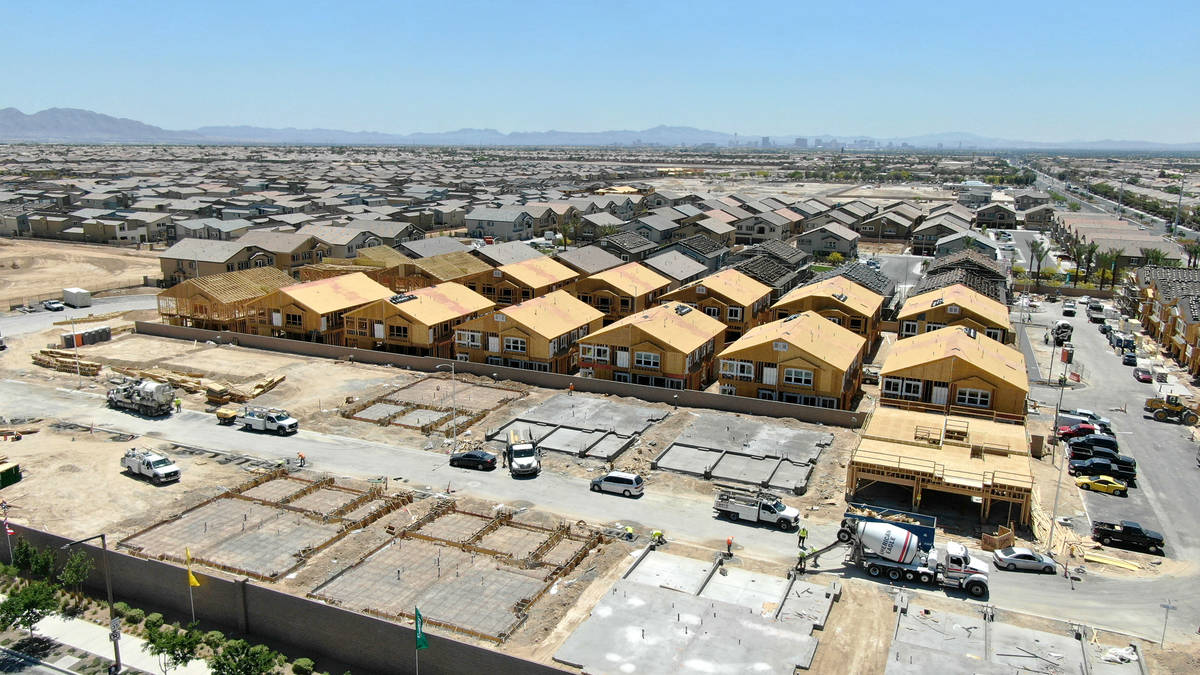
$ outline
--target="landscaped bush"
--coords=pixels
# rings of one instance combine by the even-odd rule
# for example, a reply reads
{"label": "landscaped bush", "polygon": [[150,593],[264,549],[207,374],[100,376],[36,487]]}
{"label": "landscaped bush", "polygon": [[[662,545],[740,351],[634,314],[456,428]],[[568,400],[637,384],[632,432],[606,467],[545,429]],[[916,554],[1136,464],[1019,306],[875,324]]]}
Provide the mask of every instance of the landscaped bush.
{"label": "landscaped bush", "polygon": [[204,640],[204,644],[215,651],[225,644],[226,638],[222,632],[215,630],[205,632]]}
{"label": "landscaped bush", "polygon": [[129,625],[139,625],[146,617],[145,611],[139,608],[130,608],[125,612],[124,617]]}
{"label": "landscaped bush", "polygon": [[123,617],[127,615],[131,608],[127,603],[122,601],[114,603],[113,608],[113,613],[119,617]]}
{"label": "landscaped bush", "polygon": [[314,662],[308,658],[300,658],[292,663],[292,672],[298,675],[311,675],[314,669]]}
{"label": "landscaped bush", "polygon": [[146,616],[144,622],[145,629],[154,630],[160,628],[164,622],[164,617],[159,613],[155,612]]}

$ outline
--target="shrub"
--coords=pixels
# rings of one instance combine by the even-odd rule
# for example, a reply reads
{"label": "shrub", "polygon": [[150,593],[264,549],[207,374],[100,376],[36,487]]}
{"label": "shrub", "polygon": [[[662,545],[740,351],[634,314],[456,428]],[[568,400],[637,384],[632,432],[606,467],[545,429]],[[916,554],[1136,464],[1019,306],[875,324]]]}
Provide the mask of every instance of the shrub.
{"label": "shrub", "polygon": [[127,615],[131,608],[126,602],[120,601],[113,604],[113,611],[115,615],[119,617],[123,617]]}
{"label": "shrub", "polygon": [[226,638],[222,632],[214,630],[207,632],[204,636],[204,644],[215,651],[225,644]]}
{"label": "shrub", "polygon": [[312,675],[314,668],[314,662],[308,658],[299,658],[292,663],[292,672],[298,675]]}
{"label": "shrub", "polygon": [[155,612],[146,616],[144,620],[144,625],[147,630],[155,630],[161,627],[164,622],[164,617],[159,613]]}
{"label": "shrub", "polygon": [[129,608],[123,616],[130,625],[136,625],[141,624],[146,617],[145,611],[139,608]]}

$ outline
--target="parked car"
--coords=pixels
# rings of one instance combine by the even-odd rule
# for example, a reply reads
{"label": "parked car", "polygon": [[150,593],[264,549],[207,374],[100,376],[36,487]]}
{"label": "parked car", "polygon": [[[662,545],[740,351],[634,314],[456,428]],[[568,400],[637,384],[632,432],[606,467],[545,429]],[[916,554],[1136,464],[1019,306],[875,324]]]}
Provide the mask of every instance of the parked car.
{"label": "parked car", "polygon": [[862,367],[862,384],[873,384],[878,385],[880,382],[880,366],[872,365],[867,365]]}
{"label": "parked car", "polygon": [[1099,327],[1099,332],[1106,335],[1113,330],[1113,325],[1106,323],[1102,323]]}
{"label": "parked car", "polygon": [[480,470],[490,470],[496,468],[496,455],[482,450],[477,449],[466,452],[452,454],[449,459],[449,465],[452,467],[472,468]]}
{"label": "parked car", "polygon": [[1068,467],[1068,474],[1075,476],[1096,476],[1109,475],[1128,482],[1136,479],[1136,464],[1131,466],[1115,463],[1111,459],[1102,457],[1093,457],[1088,459],[1070,460]]}
{"label": "parked car", "polygon": [[1050,556],[1035,552],[1027,548],[1019,547],[1008,547],[993,551],[993,561],[996,568],[1012,571],[1017,570],[1030,570],[1045,573],[1056,573],[1057,563]]}
{"label": "parked car", "polygon": [[1103,427],[1111,426],[1111,421],[1091,410],[1087,409],[1061,409],[1058,411],[1060,415],[1069,415],[1084,418],[1098,424]]}
{"label": "parked car", "polygon": [[1164,539],[1162,533],[1144,528],[1137,522],[1124,520],[1116,523],[1101,521],[1093,521],[1092,538],[1106,546],[1118,545],[1142,547],[1155,554],[1161,553],[1164,545]]}
{"label": "parked car", "polygon": [[1142,367],[1138,367],[1133,370],[1133,375],[1137,381],[1145,383],[1151,383],[1153,380],[1150,370]]}
{"label": "parked car", "polygon": [[59,301],[55,300],[46,300],[41,303],[43,308],[49,311],[61,311],[65,310],[65,305]]}
{"label": "parked car", "polygon": [[1077,477],[1075,482],[1078,487],[1084,490],[1100,492],[1114,495],[1120,497],[1126,496],[1128,491],[1127,483],[1110,476],[1104,475],[1101,476]]}
{"label": "parked car", "polygon": [[1064,300],[1062,307],[1062,316],[1076,316],[1076,305],[1074,301],[1070,300]]}
{"label": "parked car", "polygon": [[591,480],[591,490],[595,492],[605,491],[620,494],[627,497],[643,495],[644,489],[644,482],[641,476],[630,473],[613,471],[603,476]]}
{"label": "parked car", "polygon": [[1080,423],[1069,426],[1061,426],[1057,429],[1056,434],[1060,439],[1071,439],[1093,434],[1100,433],[1100,429],[1097,425],[1089,423]]}
{"label": "parked car", "polygon": [[1135,353],[1130,352],[1126,352],[1122,358],[1122,365],[1129,366],[1137,366],[1137,358]]}
{"label": "parked car", "polygon": [[1071,449],[1082,449],[1090,451],[1098,448],[1102,448],[1110,450],[1115,453],[1119,451],[1119,443],[1115,438],[1109,435],[1099,434],[1091,434],[1069,440],[1068,444]]}

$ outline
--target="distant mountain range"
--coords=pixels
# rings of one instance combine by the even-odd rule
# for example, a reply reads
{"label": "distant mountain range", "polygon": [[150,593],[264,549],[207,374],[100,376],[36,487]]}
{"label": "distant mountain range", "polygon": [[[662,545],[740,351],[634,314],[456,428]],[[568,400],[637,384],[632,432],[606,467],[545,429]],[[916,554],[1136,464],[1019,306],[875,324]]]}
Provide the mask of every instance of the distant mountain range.
{"label": "distant mountain range", "polygon": [[[242,144],[381,145],[514,146],[720,146],[758,146],[763,138],[687,127],[661,125],[640,131],[619,130],[595,132],[547,131],[502,133],[494,129],[462,129],[454,131],[399,134],[363,131],[357,132],[329,129],[266,128],[247,126],[211,126],[190,130],[169,130],[126,118],[118,118],[82,109],[52,108],[28,115],[12,107],[0,110],[0,142],[85,143]],[[772,146],[793,148],[796,137],[808,139],[811,147],[819,138],[827,145],[894,147],[961,149],[1042,149],[1140,151],[1200,151],[1200,142],[1178,144],[1120,140],[1040,142],[993,138],[962,132],[895,138],[878,138],[822,134],[790,134],[769,136]]]}

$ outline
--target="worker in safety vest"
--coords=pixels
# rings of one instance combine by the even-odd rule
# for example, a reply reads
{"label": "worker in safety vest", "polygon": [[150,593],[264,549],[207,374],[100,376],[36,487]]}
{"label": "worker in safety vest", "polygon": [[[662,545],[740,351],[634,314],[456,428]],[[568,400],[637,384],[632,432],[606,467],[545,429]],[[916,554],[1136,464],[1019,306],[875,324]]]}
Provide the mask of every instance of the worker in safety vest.
{"label": "worker in safety vest", "polygon": [[802,525],[799,529],[798,536],[798,545],[802,550],[805,546],[805,542],[808,532],[806,526]]}

